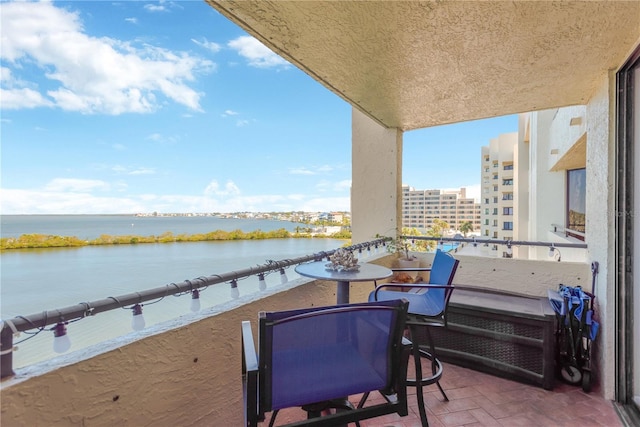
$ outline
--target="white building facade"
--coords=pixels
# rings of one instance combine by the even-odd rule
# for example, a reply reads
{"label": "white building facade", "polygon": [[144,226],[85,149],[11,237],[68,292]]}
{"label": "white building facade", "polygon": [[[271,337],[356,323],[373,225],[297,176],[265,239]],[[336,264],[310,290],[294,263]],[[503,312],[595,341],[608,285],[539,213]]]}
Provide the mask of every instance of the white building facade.
{"label": "white building facade", "polygon": [[503,134],[496,138],[491,140],[488,146],[482,147],[481,170],[481,236],[484,238],[506,240],[513,240],[515,219],[514,210],[515,183],[517,179],[514,170],[515,166],[514,155],[518,140],[518,133]]}
{"label": "white building facade", "polygon": [[465,187],[458,190],[443,190],[439,189],[419,190],[407,185],[402,185],[402,227],[415,228],[423,232],[432,227],[434,220],[438,219],[448,223],[451,230],[460,230],[461,225],[466,222],[472,222],[474,231],[480,229],[480,205],[472,198],[467,198]]}

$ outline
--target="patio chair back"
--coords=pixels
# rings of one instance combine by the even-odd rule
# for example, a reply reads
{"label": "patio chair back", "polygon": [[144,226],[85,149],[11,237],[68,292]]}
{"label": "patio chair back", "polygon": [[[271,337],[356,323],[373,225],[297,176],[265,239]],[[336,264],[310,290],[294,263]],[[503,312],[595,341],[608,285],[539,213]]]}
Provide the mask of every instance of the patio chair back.
{"label": "patio chair back", "polygon": [[[302,309],[280,312],[260,312],[259,317],[259,355],[255,358],[258,381],[257,388],[256,408],[246,408],[248,418],[264,419],[264,413],[290,407],[298,407],[378,390],[382,390],[388,394],[398,393],[399,402],[387,404],[388,408],[372,411],[368,408],[361,408],[332,415],[339,418],[335,425],[394,412],[406,415],[406,370],[408,354],[402,343],[402,334],[405,324],[408,302],[401,300]],[[244,345],[244,360],[253,360],[252,355],[247,356]],[[246,387],[249,400],[253,400],[251,394],[255,392]],[[243,361],[243,369],[248,372],[250,364]],[[313,425],[313,420],[308,420],[305,425]]]}
{"label": "patio chair back", "polygon": [[[429,285],[436,285],[429,288],[430,297],[426,299],[425,306],[420,310],[416,313],[433,317],[439,317],[446,323],[446,311],[453,289],[452,284],[459,262],[450,254],[437,249],[432,265],[429,280]],[[413,312],[410,307],[409,311]]]}

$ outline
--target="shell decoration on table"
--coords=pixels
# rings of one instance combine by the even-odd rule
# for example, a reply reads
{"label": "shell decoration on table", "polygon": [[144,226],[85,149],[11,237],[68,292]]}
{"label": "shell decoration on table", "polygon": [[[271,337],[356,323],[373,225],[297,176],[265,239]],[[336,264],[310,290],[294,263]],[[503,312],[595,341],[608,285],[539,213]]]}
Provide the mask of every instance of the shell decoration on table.
{"label": "shell decoration on table", "polygon": [[329,258],[330,262],[325,264],[326,270],[337,271],[357,271],[359,268],[358,262],[358,258],[355,258],[353,252],[340,248],[335,251]]}

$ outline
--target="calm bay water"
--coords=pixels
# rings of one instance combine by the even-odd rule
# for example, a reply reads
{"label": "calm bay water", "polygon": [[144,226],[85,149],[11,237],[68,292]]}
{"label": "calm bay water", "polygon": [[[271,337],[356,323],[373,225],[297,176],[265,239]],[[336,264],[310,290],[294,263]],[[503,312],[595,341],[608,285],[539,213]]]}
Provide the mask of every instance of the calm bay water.
{"label": "calm bay water", "polygon": [[282,228],[292,231],[301,224],[284,221],[252,219],[223,218],[208,216],[178,216],[172,217],[162,216],[106,215],[0,215],[0,233],[2,237],[17,237],[23,234],[38,234],[68,236],[73,236],[83,239],[93,239],[105,234],[114,236],[119,235],[133,235],[144,236],[159,235],[166,232],[171,232],[175,234],[192,234],[209,232],[217,230],[231,231],[238,229],[245,231],[251,231],[259,229],[263,231],[270,231]]}
{"label": "calm bay water", "polygon": [[[202,242],[105,246],[90,246],[78,248],[44,249],[5,251],[0,256],[0,307],[2,320],[31,314],[156,287],[208,275],[224,273],[266,263],[269,260],[292,258],[340,247],[345,241],[333,239],[271,239],[254,241]],[[2,216],[2,237],[33,233],[75,236],[90,239],[102,234],[119,235],[125,234],[158,235],[167,232],[192,234],[218,230],[266,231],[283,228],[293,231],[298,224],[283,221],[226,219],[210,217],[137,217],[114,215],[78,216]],[[131,316],[130,310],[115,310],[68,324],[73,351],[131,332],[130,326]],[[45,331],[19,345],[21,350],[14,352],[14,367],[20,367],[53,357],[51,332]],[[189,312],[190,295],[179,297],[167,297],[157,303],[144,305],[144,315],[148,326],[178,317]],[[201,294],[202,308],[210,307],[231,300],[228,284],[221,284],[207,288]],[[259,292],[256,277],[239,281],[240,294]],[[269,287],[279,286],[278,274],[266,276]],[[300,277],[291,268],[286,271],[290,280]],[[26,338],[24,333],[16,341]]]}

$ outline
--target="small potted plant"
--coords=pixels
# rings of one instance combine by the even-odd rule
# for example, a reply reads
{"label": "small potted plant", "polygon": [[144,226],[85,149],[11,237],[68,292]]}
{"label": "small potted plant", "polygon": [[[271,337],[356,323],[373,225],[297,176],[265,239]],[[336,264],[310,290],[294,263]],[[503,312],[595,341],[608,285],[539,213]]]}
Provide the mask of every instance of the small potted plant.
{"label": "small potted plant", "polygon": [[412,268],[419,267],[419,260],[411,252],[413,249],[413,245],[411,241],[398,235],[397,237],[390,242],[388,246],[388,250],[399,254],[398,263],[400,268]]}

